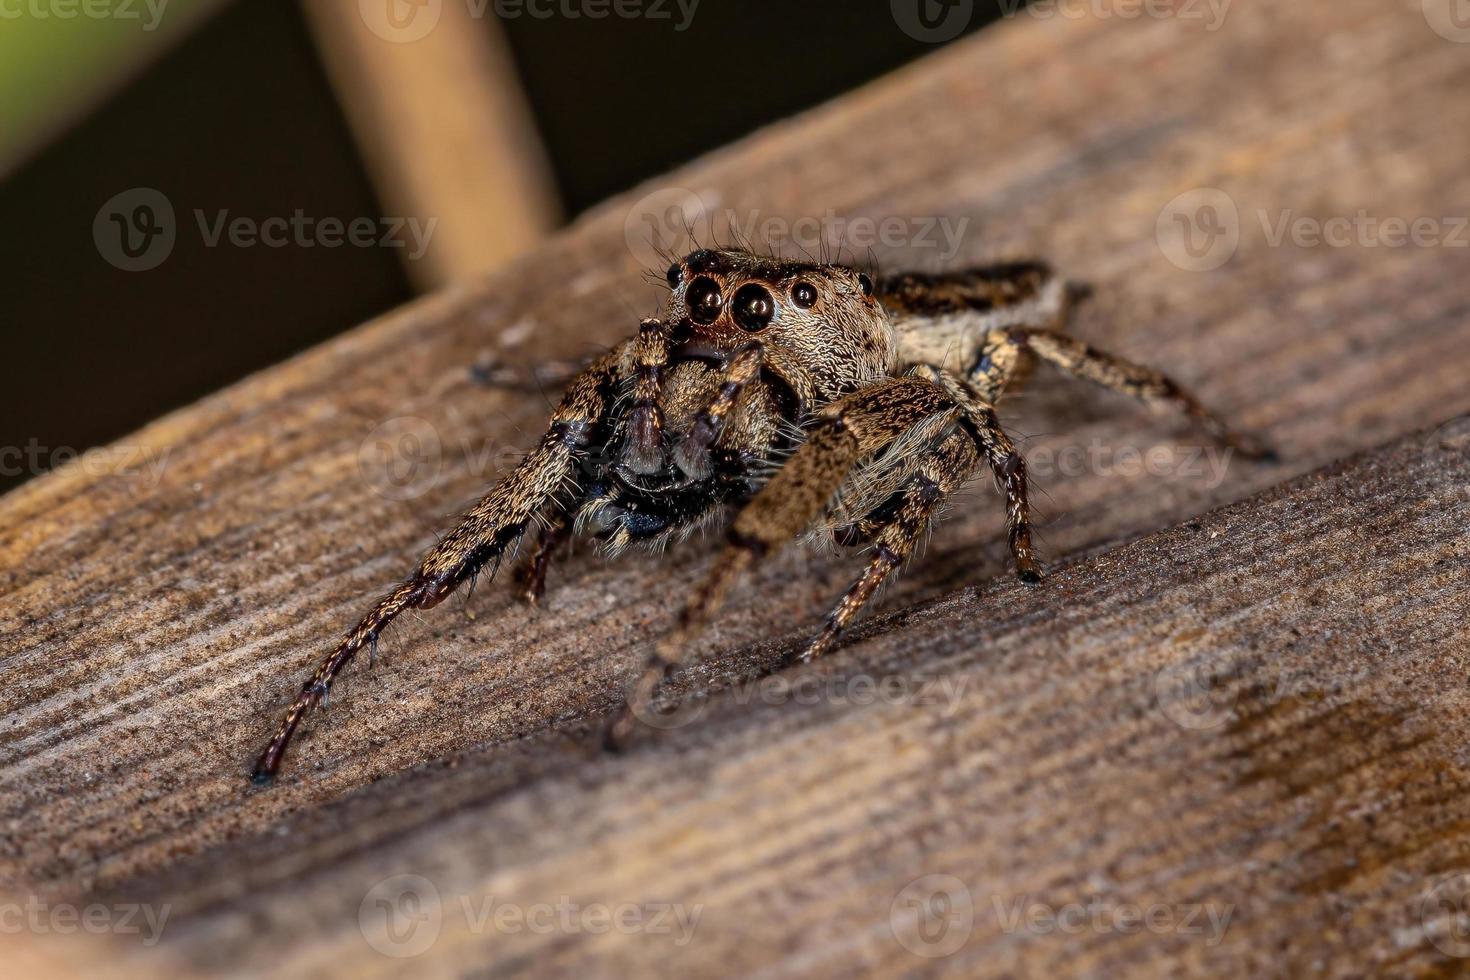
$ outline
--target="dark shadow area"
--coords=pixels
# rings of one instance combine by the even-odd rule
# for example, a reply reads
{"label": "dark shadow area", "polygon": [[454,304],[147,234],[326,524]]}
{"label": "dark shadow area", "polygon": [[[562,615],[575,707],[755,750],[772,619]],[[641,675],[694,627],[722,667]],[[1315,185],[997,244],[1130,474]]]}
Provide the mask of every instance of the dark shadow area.
{"label": "dark shadow area", "polygon": [[[223,220],[378,220],[382,213],[296,5],[290,0],[251,0],[230,5],[0,187],[5,287],[0,293],[0,332],[10,369],[0,393],[0,492],[57,466],[88,447],[116,439],[159,416],[412,298],[398,248],[294,243],[239,245],[218,234]],[[770,3],[706,0],[647,0],[639,17],[567,17],[568,0],[543,0],[502,19],[545,141],[568,214],[795,111],[813,106],[937,48],[900,28],[888,0]],[[93,223],[105,202],[136,187],[157,189],[173,208],[176,238],[165,259],[147,271],[119,270],[104,257]],[[964,28],[972,32],[996,17],[1000,0],[977,3]],[[921,0],[935,18],[962,6]],[[140,235],[151,211],[140,211]]]}

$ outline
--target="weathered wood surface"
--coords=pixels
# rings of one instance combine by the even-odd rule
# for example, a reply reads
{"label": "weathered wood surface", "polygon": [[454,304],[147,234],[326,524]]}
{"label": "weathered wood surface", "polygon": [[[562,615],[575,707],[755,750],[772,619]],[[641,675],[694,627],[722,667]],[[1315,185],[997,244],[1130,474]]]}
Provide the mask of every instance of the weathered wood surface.
{"label": "weathered wood surface", "polygon": [[[170,903],[161,949],[116,936],[106,962],[325,972],[402,968],[365,942],[358,911],[376,881],[405,872],[429,878],[445,901],[441,935],[411,966],[418,970],[606,974],[637,968],[834,973],[853,968],[1051,975],[1130,967],[1204,975],[1247,966],[1270,972],[1453,971],[1451,920],[1421,912],[1440,879],[1470,869],[1466,742],[1467,426],[1449,421],[1470,409],[1470,252],[1456,247],[1271,246],[1259,216],[1442,218],[1470,213],[1470,48],[1436,35],[1415,2],[1236,3],[1218,32],[1189,20],[1020,19],[604,207],[504,276],[415,305],[154,424],[126,444],[168,454],[158,479],[59,471],[0,500],[4,618],[0,622],[0,806],[6,891],[53,900]],[[396,629],[375,670],[355,669],[305,731],[275,789],[247,791],[248,763],[312,662],[514,450],[536,437],[544,405],[473,384],[466,366],[485,358],[568,357],[618,338],[653,301],[624,228],[645,192],[683,187],[740,214],[970,218],[959,261],[1026,252],[1044,255],[1097,288],[1077,333],[1170,369],[1224,412],[1274,441],[1284,462],[1149,476],[1118,452],[1199,443],[1185,426],[1090,390],[1043,384],[1007,411],[1038,467],[1046,552],[1062,564],[1047,587],[1026,590],[1004,575],[998,506],[986,491],[951,516],[879,614],[828,663],[789,676],[949,679],[955,707],[713,695],[704,718],[609,760],[589,751],[594,729],[711,556],[707,548],[609,565],[583,551],[556,569],[541,613],[483,585],[468,618],[450,603]],[[795,647],[856,569],[851,561],[791,557],[757,575],[702,645],[706,664],[686,677],[690,696],[752,678]],[[687,946],[664,934],[472,931],[459,901],[677,903],[703,912]],[[1241,246],[1223,269],[1189,273],[1168,262],[1154,239],[1161,211],[1182,192],[1221,187],[1240,211]],[[1218,945],[1205,934],[1110,927],[1066,934],[1002,925],[1028,901],[1204,907],[1232,917]],[[895,939],[891,908],[909,882],[934,873],[960,879],[975,913],[967,944],[948,958],[919,957]],[[441,440],[438,475],[412,500],[386,499],[359,452],[379,424],[418,416]],[[888,266],[938,257],[920,249],[878,254]],[[1104,450],[1078,473],[1062,449]],[[1355,451],[1392,446],[1283,486]]]}

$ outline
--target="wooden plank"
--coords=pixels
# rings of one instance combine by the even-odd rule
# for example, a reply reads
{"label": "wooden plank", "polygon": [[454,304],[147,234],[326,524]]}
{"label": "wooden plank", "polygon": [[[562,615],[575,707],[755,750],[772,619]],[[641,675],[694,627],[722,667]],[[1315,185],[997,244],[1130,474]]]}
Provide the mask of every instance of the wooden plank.
{"label": "wooden plank", "polygon": [[[116,476],[68,467],[0,499],[3,884],[22,895],[142,895],[178,908],[166,954],[222,966],[280,954],[299,970],[394,967],[353,936],[365,874],[402,870],[528,902],[574,896],[705,903],[705,926],[679,953],[625,936],[444,937],[417,965],[453,970],[534,949],[569,971],[672,955],[692,973],[739,965],[828,973],[847,965],[925,967],[893,941],[875,898],[929,872],[962,876],[982,909],[970,945],[938,966],[1043,971],[1149,961],[1202,972],[1210,954],[1343,964],[1356,951],[1433,967],[1439,955],[1396,904],[1463,858],[1463,619],[1463,519],[1461,459],[1406,448],[1112,553],[1098,549],[1196,517],[1345,455],[1469,411],[1470,288],[1457,247],[1272,246],[1266,230],[1292,217],[1444,218],[1468,212],[1469,50],[1434,33],[1416,5],[1322,1],[1232,6],[1218,32],[1189,20],[1020,19],[611,203],[502,275],[428,299],[162,420],[115,448]],[[612,762],[581,752],[583,722],[608,710],[704,565],[708,549],[607,564],[583,551],[555,570],[540,614],[483,585],[471,620],[448,604],[397,629],[374,673],[354,672],[307,730],[280,786],[247,794],[247,765],[310,663],[542,424],[543,405],[474,384],[473,362],[572,356],[621,337],[657,295],[639,282],[646,221],[688,197],[739,218],[843,217],[969,220],[955,261],[1038,252],[1097,288],[1076,332],[1171,370],[1235,420],[1271,436],[1285,462],[1190,472],[1184,456],[1147,473],[1128,453],[1198,442],[1187,428],[1092,391],[1042,382],[1007,411],[1044,489],[1042,546],[1055,558],[1092,554],[1037,592],[993,579],[1003,571],[998,505],[983,491],[950,519],[885,605],[891,614],[833,664],[976,674],[957,721],[897,707],[715,707],[706,720]],[[703,644],[711,666],[689,675],[695,689],[752,676],[800,640],[855,571],[850,561],[790,556],[754,578]],[[1244,923],[1215,948],[1176,935],[996,936],[992,896],[1087,893],[1237,903]],[[1155,711],[1154,677],[1214,650],[1236,656],[1241,678],[1309,680],[1297,701],[1242,687],[1227,730],[1196,738]],[[1225,190],[1240,216],[1240,248],[1223,268],[1197,273],[1171,264],[1154,237],[1171,200],[1206,186]],[[438,441],[424,459],[385,478],[376,447],[404,431]],[[941,248],[882,248],[885,264],[939,264]]]}
{"label": "wooden plank", "polygon": [[[1452,903],[1470,891],[1469,739],[1470,418],[1456,428],[1420,435],[1059,570],[1046,591],[1000,579],[879,617],[829,663],[758,681],[752,665],[799,649],[794,641],[727,652],[690,679],[692,688],[734,684],[691,722],[624,759],[600,756],[594,733],[552,733],[387,779],[335,805],[291,816],[274,834],[230,846],[124,893],[176,904],[172,951],[206,972],[237,965],[325,975],[344,963],[377,974],[411,963],[438,973],[634,976],[672,968],[682,975],[899,973],[929,965],[957,975],[1080,976],[1378,974],[1450,968],[1470,947],[1456,937]],[[910,929],[906,899],[948,893],[955,920]],[[596,934],[595,909],[640,908],[649,928]],[[380,898],[402,910],[392,935],[374,915]]]}

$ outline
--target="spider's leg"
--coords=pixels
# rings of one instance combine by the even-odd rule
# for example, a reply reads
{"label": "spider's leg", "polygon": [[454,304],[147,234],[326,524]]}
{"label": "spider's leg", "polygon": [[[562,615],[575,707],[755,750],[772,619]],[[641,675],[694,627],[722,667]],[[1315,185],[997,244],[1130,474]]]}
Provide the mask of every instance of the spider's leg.
{"label": "spider's leg", "polygon": [[943,501],[970,478],[979,462],[977,443],[966,431],[955,430],[930,451],[906,487],[872,514],[851,526],[855,535],[860,534],[874,545],[868,566],[831,612],[822,630],[806,647],[799,659],[806,661],[821,656],[830,648],[887,580],[910,556]]}
{"label": "spider's leg", "polygon": [[1071,375],[1148,402],[1172,404],[1194,419],[1208,432],[1226,446],[1250,458],[1273,458],[1276,453],[1257,439],[1234,431],[1222,420],[1203,406],[1192,394],[1166,375],[1095,348],[1071,337],[1051,330],[1027,328],[1015,331],[1017,338],[1027,349]]}
{"label": "spider's leg", "polygon": [[633,344],[634,373],[632,391],[632,407],[628,416],[628,437],[623,452],[623,462],[632,472],[645,475],[659,472],[664,466],[663,432],[664,422],[660,401],[663,373],[668,361],[670,329],[657,319],[645,319]]}
{"label": "spider's leg", "polygon": [[752,341],[744,345],[731,354],[724,368],[723,382],[709,403],[696,418],[688,433],[675,445],[672,455],[676,465],[691,479],[700,480],[708,478],[711,472],[710,451],[718,439],[731,412],[744,389],[758,377],[764,358],[764,350],[759,342]]}
{"label": "spider's leg", "polygon": [[1004,430],[991,403],[982,398],[971,383],[952,374],[927,366],[919,366],[914,373],[929,378],[947,393],[963,411],[963,422],[983,457],[989,464],[997,484],[1006,499],[1008,539],[1018,576],[1024,581],[1034,583],[1042,581],[1043,574],[1032,547],[1027,472],[1024,458]]}
{"label": "spider's leg", "polygon": [[538,534],[536,549],[521,572],[522,597],[533,607],[538,607],[545,591],[545,581],[548,567],[555,554],[572,535],[572,523],[569,514],[560,511],[553,514]]}
{"label": "spider's leg", "polygon": [[1061,329],[1067,324],[1074,306],[1089,294],[1087,288],[1060,278],[1045,263],[1031,261],[996,264],[935,275],[904,274],[885,279],[879,284],[879,294],[894,326],[900,364],[912,365],[924,364],[966,377],[981,398],[996,405],[1007,387],[1023,382],[1035,360],[1010,331],[1028,327]]}
{"label": "spider's leg", "polygon": [[559,360],[542,362],[532,366],[523,366],[508,364],[492,359],[477,361],[470,369],[470,377],[473,382],[486,388],[536,392],[549,388],[560,388],[568,383],[589,366],[588,360]]}
{"label": "spider's leg", "polygon": [[971,317],[990,317],[998,320],[984,328],[1024,322],[1036,325],[1060,325],[1070,301],[1083,298],[1085,291],[1082,287],[1068,287],[1047,264],[1039,261],[1012,261],[961,269],[936,274],[903,273],[883,278],[877,285],[877,295],[894,319],[901,322],[907,319],[937,321],[965,314]]}
{"label": "spider's leg", "polygon": [[820,411],[803,444],[737,517],[730,531],[727,548],[681,612],[675,629],[662,638],[628,696],[628,703],[607,731],[607,746],[618,749],[631,737],[640,716],[649,710],[661,680],[682,661],[691,642],[717,611],[728,591],[748,567],[797,536],[824,509],[855,463],[888,445],[919,422],[940,412],[955,411],[952,399],[930,380],[912,376],[881,381],[829,404]]}
{"label": "spider's leg", "polygon": [[1007,501],[1008,539],[1019,577],[1026,582],[1041,582],[1043,575],[1032,546],[1026,470],[1024,459],[1002,428],[991,404],[981,397],[970,382],[923,364],[910,372],[943,388],[963,413],[957,428],[926,454],[909,485],[859,520],[836,530],[839,545],[871,541],[875,548],[868,567],[830,615],[822,631],[805,650],[800,659],[811,660],[827,651],[892,573],[906,560],[942,502],[968,481],[982,461],[988,462]]}
{"label": "spider's leg", "polygon": [[488,563],[498,562],[507,547],[518,539],[534,516],[556,507],[567,486],[575,480],[579,460],[595,436],[609,404],[624,349],[620,346],[599,359],[571,385],[553,415],[548,432],[511,475],[495,487],[423,559],[416,573],[381,599],[368,615],[342,639],[333,652],[325,658],[286,713],[282,723],[256,764],[252,778],[258,785],[270,782],[279,768],[285,750],[302,717],[325,697],[334,679],[359,650],[376,642],[381,631],[407,608],[432,608]]}

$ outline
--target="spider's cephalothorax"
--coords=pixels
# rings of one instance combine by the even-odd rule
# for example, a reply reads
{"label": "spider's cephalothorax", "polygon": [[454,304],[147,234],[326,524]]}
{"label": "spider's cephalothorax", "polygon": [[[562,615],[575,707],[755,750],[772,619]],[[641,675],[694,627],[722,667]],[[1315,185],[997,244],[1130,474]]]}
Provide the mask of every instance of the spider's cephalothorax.
{"label": "spider's cephalothorax", "polygon": [[726,551],[652,655],[609,731],[609,745],[624,744],[667,673],[750,564],[803,534],[870,551],[867,567],[802,654],[806,660],[824,653],[910,553],[945,500],[983,468],[990,470],[1006,499],[1009,545],[1020,577],[1035,583],[1042,574],[1032,550],[1025,462],[998,422],[994,407],[1042,359],[1073,375],[1140,398],[1177,405],[1227,445],[1254,456],[1261,448],[1235,434],[1169,378],[1071,339],[1062,332],[1075,291],[1038,262],[1008,263],[939,275],[901,274],[873,282],[866,273],[840,265],[788,262],[736,250],[699,250],[666,270],[670,296],[662,314],[573,377],[537,447],[428,553],[414,574],[382,599],[322,663],[297,698],[254,769],[256,783],[272,779],[299,720],[324,697],[339,671],[405,609],[433,607],[487,565],[493,567],[534,522],[541,532],[525,574],[527,598],[539,600],[549,559],[572,533],[597,537],[612,554],[634,543],[656,546],[735,511]]}

